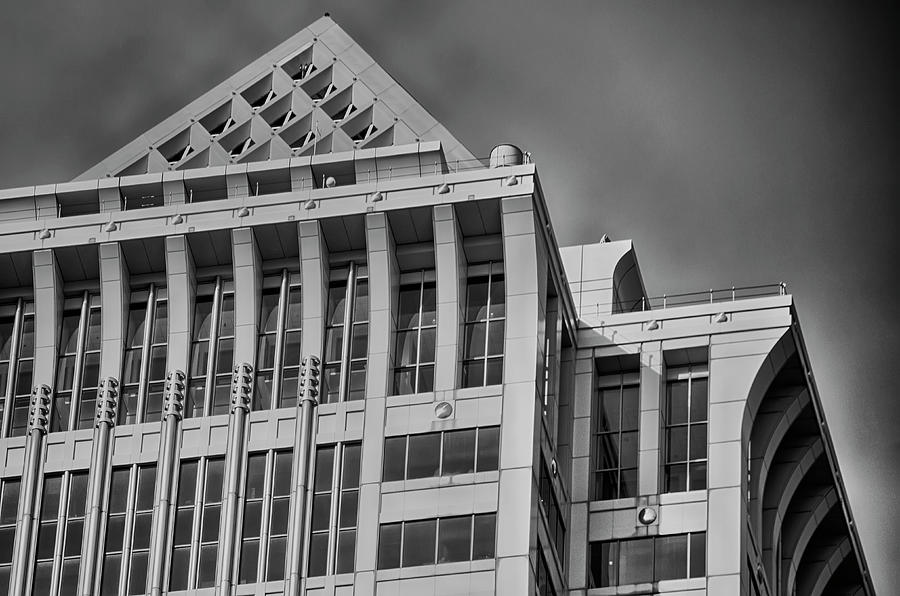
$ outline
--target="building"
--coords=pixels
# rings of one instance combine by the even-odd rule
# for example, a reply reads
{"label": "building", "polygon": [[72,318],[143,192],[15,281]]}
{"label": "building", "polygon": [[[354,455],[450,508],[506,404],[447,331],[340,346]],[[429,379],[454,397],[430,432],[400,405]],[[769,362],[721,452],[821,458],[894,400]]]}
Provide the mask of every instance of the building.
{"label": "building", "polygon": [[[4,393],[0,439],[0,592],[14,594],[416,594],[873,594],[872,585],[846,499],[791,297],[782,285],[649,298],[630,242],[558,247],[534,162],[513,146],[500,145],[487,161],[476,159],[326,16],[71,182],[7,190],[0,194],[0,384]],[[314,377],[311,356],[321,357],[320,386],[299,380]]]}

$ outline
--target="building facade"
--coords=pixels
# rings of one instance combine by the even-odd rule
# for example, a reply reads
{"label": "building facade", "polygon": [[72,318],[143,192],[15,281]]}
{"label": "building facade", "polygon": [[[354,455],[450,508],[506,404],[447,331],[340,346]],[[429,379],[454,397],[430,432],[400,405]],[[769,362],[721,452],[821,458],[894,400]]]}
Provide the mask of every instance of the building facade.
{"label": "building facade", "polygon": [[873,594],[792,301],[784,285],[649,298],[630,241],[559,248],[534,162],[514,146],[497,146],[488,160],[478,160],[326,16],[73,181],[0,191],[0,594],[160,594],[313,595],[584,594]]}

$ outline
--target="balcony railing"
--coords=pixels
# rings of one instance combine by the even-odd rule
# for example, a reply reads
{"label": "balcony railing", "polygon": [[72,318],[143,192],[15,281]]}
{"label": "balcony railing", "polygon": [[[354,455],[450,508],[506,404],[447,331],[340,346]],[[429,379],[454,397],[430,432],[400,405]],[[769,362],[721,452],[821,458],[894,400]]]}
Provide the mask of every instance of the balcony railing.
{"label": "balcony railing", "polygon": [[654,297],[641,297],[640,299],[624,301],[620,300],[610,303],[597,303],[583,307],[581,311],[587,315],[594,306],[597,315],[604,314],[611,306],[613,314],[632,312],[639,312],[684,306],[730,302],[761,297],[776,296],[782,296],[787,294],[786,283],[781,283],[713,289],[696,292],[672,294],[665,294]]}

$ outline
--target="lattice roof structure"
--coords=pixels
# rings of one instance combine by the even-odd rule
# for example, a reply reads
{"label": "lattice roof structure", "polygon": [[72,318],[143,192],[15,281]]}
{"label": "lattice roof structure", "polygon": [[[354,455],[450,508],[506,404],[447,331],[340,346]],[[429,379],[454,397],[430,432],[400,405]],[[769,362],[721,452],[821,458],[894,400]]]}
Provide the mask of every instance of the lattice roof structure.
{"label": "lattice roof structure", "polygon": [[77,177],[81,180],[211,167],[430,141],[440,141],[447,160],[473,160],[473,155],[327,15],[308,26],[219,85]]}

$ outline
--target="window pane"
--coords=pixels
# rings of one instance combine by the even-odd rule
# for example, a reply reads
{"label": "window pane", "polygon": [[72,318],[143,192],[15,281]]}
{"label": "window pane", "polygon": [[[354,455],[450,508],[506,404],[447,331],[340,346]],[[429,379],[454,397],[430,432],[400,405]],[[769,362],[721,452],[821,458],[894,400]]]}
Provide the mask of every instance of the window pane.
{"label": "window pane", "polygon": [[346,530],[340,532],[338,536],[338,543],[336,556],[335,573],[348,573],[354,571],[355,551],[355,546],[356,530]]}
{"label": "window pane", "polygon": [[196,299],[193,329],[193,339],[210,338],[211,318],[213,300],[211,296],[199,297]]}
{"label": "window pane", "polygon": [[691,380],[691,395],[690,418],[692,422],[707,420],[708,398],[708,379],[704,378],[699,378]]}
{"label": "window pane", "polygon": [[621,541],[619,545],[619,584],[628,584],[648,582],[653,582],[653,538]]}
{"label": "window pane", "polygon": [[152,510],[154,503],[154,492],[156,476],[156,465],[138,468],[138,473],[139,483],[138,485],[136,507],[139,510]]}
{"label": "window pane", "polygon": [[301,328],[302,324],[301,291],[300,287],[292,287],[289,291],[289,299],[288,303],[286,329],[297,329]]}
{"label": "window pane", "polygon": [[368,283],[366,279],[358,279],[356,283],[356,293],[354,303],[353,315],[352,319],[354,322],[367,321],[368,319]]}
{"label": "window pane", "polygon": [[331,493],[314,495],[313,502],[311,528],[312,532],[320,531],[324,531],[328,530],[330,514]]}
{"label": "window pane", "polygon": [[130,574],[128,594],[133,595],[144,594],[146,585],[147,568],[149,552],[141,552],[139,553],[133,553],[131,559]]}
{"label": "window pane", "polygon": [[654,572],[656,581],[662,580],[683,578],[687,577],[687,535],[676,535],[674,536],[657,536],[655,546],[655,568]]}
{"label": "window pane", "polygon": [[474,472],[475,460],[475,429],[446,432],[443,436],[443,462],[442,475],[469,473]]}
{"label": "window pane", "polygon": [[292,460],[293,454],[290,452],[277,452],[275,455],[275,465],[273,489],[274,496],[285,496],[290,494],[291,488]]}
{"label": "window pane", "polygon": [[118,593],[118,587],[121,558],[121,554],[110,555],[105,557],[102,571],[101,590],[100,592],[101,596],[116,596]]}
{"label": "window pane", "polygon": [[325,362],[336,362],[341,360],[341,355],[343,336],[343,327],[334,327],[326,329],[325,356]]}
{"label": "window pane", "polygon": [[340,510],[338,520],[338,527],[345,528],[355,527],[357,523],[358,497],[358,491],[353,490],[342,493],[341,497]]}
{"label": "window pane", "polygon": [[387,569],[399,567],[400,563],[401,533],[401,523],[385,524],[380,526],[377,563],[378,569]]}
{"label": "window pane", "polygon": [[111,513],[120,513],[125,512],[127,503],[128,483],[130,474],[128,469],[117,468],[112,470],[109,504],[108,508]]}
{"label": "window pane", "polygon": [[476,277],[468,279],[467,286],[467,297],[466,322],[481,320],[485,320],[487,312],[487,303],[488,281],[488,277]]}
{"label": "window pane", "polygon": [[498,470],[499,452],[499,445],[500,431],[499,427],[493,427],[479,429],[478,434],[478,453],[477,472]]}
{"label": "window pane", "polygon": [[262,510],[262,501],[250,501],[245,504],[244,510],[242,536],[246,538],[260,537]]}
{"label": "window pane", "polygon": [[153,335],[152,339],[153,343],[166,343],[168,339],[167,337],[168,327],[168,314],[167,301],[158,301],[156,304],[156,313],[153,326]]}
{"label": "window pane", "polygon": [[494,513],[474,515],[473,548],[472,560],[477,560],[494,558],[495,551],[494,547],[495,543],[496,517]]}
{"label": "window pane", "polygon": [[407,473],[407,478],[411,479],[438,476],[439,472],[441,436],[437,433],[428,433],[430,434],[410,435],[409,442]]}
{"label": "window pane", "polygon": [[366,361],[361,361],[357,362],[352,362],[350,366],[349,377],[349,385],[348,400],[352,401],[357,400],[361,400],[365,398],[366,368]]}
{"label": "window pane", "polygon": [[667,429],[666,448],[666,461],[672,462],[687,461],[687,450],[688,426],[680,426]]}
{"label": "window pane", "polygon": [[356,324],[352,326],[352,337],[350,358],[354,359],[363,358],[367,357],[368,337],[368,324]]}
{"label": "window pane", "polygon": [[505,321],[492,321],[489,323],[487,355],[502,355],[503,353],[504,333]]}
{"label": "window pane", "polygon": [[278,407],[283,408],[292,407],[296,406],[299,387],[299,368],[286,368],[283,372],[280,397]]}
{"label": "window pane", "polygon": [[205,375],[207,371],[209,347],[209,342],[206,341],[192,343],[192,350],[190,368],[190,376],[193,377]]}
{"label": "window pane", "polygon": [[359,486],[361,444],[349,444],[344,446],[341,486],[342,489],[355,488]]}
{"label": "window pane", "polygon": [[200,554],[197,588],[201,588],[214,586],[215,580],[217,553],[217,544],[201,545]]}
{"label": "window pane", "polygon": [[672,465],[666,466],[665,477],[666,482],[665,483],[667,492],[678,492],[687,490],[687,464],[676,464]]}
{"label": "window pane", "polygon": [[40,520],[55,520],[58,516],[60,498],[61,484],[62,476],[50,476],[45,478],[42,497],[41,512]]}
{"label": "window pane", "polygon": [[234,336],[234,295],[230,293],[227,294],[223,294],[219,325],[220,336]]}
{"label": "window pane", "polygon": [[462,388],[484,386],[484,360],[474,360],[476,361],[467,362],[463,363]]}
{"label": "window pane", "polygon": [[428,282],[423,285],[422,310],[422,319],[420,323],[422,326],[436,325],[436,284],[433,282]]}
{"label": "window pane", "polygon": [[86,350],[99,350],[101,341],[101,319],[100,310],[96,308],[90,310],[88,317],[88,327],[86,337]]}
{"label": "window pane", "polygon": [[134,520],[134,531],[132,541],[132,547],[135,549],[144,549],[149,548],[152,523],[152,512],[141,513],[136,514]]}
{"label": "window pane", "polygon": [[[167,348],[164,344],[163,346],[155,346],[150,349],[150,357],[149,380],[163,380],[166,376],[166,354]],[[99,354],[97,354],[98,364],[99,366]]]}
{"label": "window pane", "polygon": [[387,437],[385,441],[383,463],[383,481],[386,482],[400,480],[404,480],[406,444],[406,437]]}
{"label": "window pane", "polygon": [[590,543],[590,587],[594,588],[599,587],[607,587],[617,585],[618,549],[617,542]]}
{"label": "window pane", "polygon": [[334,447],[325,447],[316,450],[315,476],[314,489],[317,492],[327,491],[331,489],[334,457]]}
{"label": "window pane", "polygon": [[421,393],[433,391],[434,365],[428,366],[421,366],[418,371],[417,381],[418,383],[417,392]]}
{"label": "window pane", "polygon": [[269,372],[258,373],[256,376],[255,385],[253,388],[253,411],[258,411],[270,409],[272,401],[273,381],[273,374],[270,370]]}
{"label": "window pane", "polygon": [[287,533],[289,517],[289,499],[276,499],[272,505],[270,528],[270,534],[282,534]]}
{"label": "window pane", "polygon": [[189,544],[192,536],[193,515],[194,511],[192,507],[187,509],[180,509],[176,511],[173,539],[173,544],[180,545]]}
{"label": "window pane", "polygon": [[92,389],[97,387],[99,379],[100,356],[100,352],[91,352],[84,355],[84,363],[82,383],[82,387]]}
{"label": "window pane", "polygon": [[[130,308],[128,322],[128,328],[126,338],[126,347],[132,347],[142,345],[144,334],[144,327],[146,316],[146,304],[133,304]],[[74,352],[74,350],[67,350],[67,352]]]}
{"label": "window pane", "polygon": [[404,534],[402,563],[403,567],[431,564],[435,563],[435,545],[436,519],[406,522],[404,526]]}
{"label": "window pane", "polygon": [[222,498],[222,494],[224,471],[224,458],[209,459],[207,463],[205,490],[205,502],[221,502]]}
{"label": "window pane", "polygon": [[706,556],[706,532],[694,533],[690,535],[690,561],[689,578],[702,577],[706,575],[706,568],[705,564]]}
{"label": "window pane", "polygon": [[80,519],[69,521],[67,525],[64,549],[64,556],[67,557],[80,554],[81,550],[84,525],[84,521]]}
{"label": "window pane", "polygon": [[630,386],[626,386],[622,388],[622,417],[621,426],[622,430],[638,430],[639,426],[640,397],[639,392],[639,387],[635,385]]}
{"label": "window pane", "polygon": [[16,480],[4,480],[2,483],[2,499],[0,499],[0,524],[6,524],[15,523],[17,518],[17,510],[20,488],[20,481]]}
{"label": "window pane", "polygon": [[419,363],[427,363],[435,361],[435,343],[436,331],[433,327],[429,329],[422,329],[421,334],[419,354]]}
{"label": "window pane", "polygon": [[328,303],[328,309],[329,315],[328,324],[335,325],[339,325],[343,323],[345,303],[346,286],[346,282],[333,282],[329,288]]}
{"label": "window pane", "polygon": [[315,534],[311,536],[308,569],[308,575],[312,577],[324,575],[326,570],[327,556],[328,536],[327,532],[322,534]]}
{"label": "window pane", "polygon": [[216,362],[216,374],[230,373],[232,369],[234,341],[232,338],[219,339],[218,346],[218,350]]}
{"label": "window pane", "polygon": [[278,313],[278,305],[280,292],[278,288],[271,290],[266,290],[262,293],[260,307],[260,314],[259,331],[263,333],[276,331],[277,327]]}
{"label": "window pane", "polygon": [[498,358],[492,358],[488,359],[486,364],[485,385],[494,385],[502,383],[503,369],[503,357]]}
{"label": "window pane", "polygon": [[215,542],[218,538],[221,509],[221,505],[205,505],[203,511],[203,516],[201,532],[201,540],[204,542]]}
{"label": "window pane", "polygon": [[667,424],[679,424],[687,422],[688,404],[688,381],[672,381],[667,384]]}
{"label": "window pane", "polygon": [[266,576],[266,581],[272,581],[284,579],[285,556],[286,546],[286,538],[282,537],[275,537],[270,539]]}
{"label": "window pane", "polygon": [[465,333],[465,343],[464,345],[466,358],[478,358],[484,356],[485,352],[485,335],[487,327],[487,323],[466,324]]}
{"label": "window pane", "polygon": [[493,275],[491,279],[490,297],[491,305],[491,309],[490,314],[491,318],[505,317],[505,287],[503,275]]}
{"label": "window pane", "polygon": [[394,365],[399,367],[406,366],[417,363],[418,353],[418,330],[410,331],[398,331],[396,336],[395,359]]}
{"label": "window pane", "polygon": [[437,563],[443,563],[466,561],[470,560],[471,532],[472,516],[458,517],[444,518],[439,520],[438,548]]}
{"label": "window pane", "polygon": [[621,470],[619,477],[619,491],[618,498],[632,497],[637,495],[638,486],[637,473],[637,469],[634,468],[630,469]]}
{"label": "window pane", "polygon": [[32,589],[32,594],[50,594],[50,589],[53,561],[46,561],[44,562],[38,562],[35,567],[34,577]]}
{"label": "window pane", "polygon": [[596,465],[598,469],[609,469],[618,467],[620,450],[619,447],[619,435],[614,432],[598,435],[596,438],[596,447],[597,461]]}
{"label": "window pane", "polygon": [[619,466],[625,468],[637,467],[638,449],[639,444],[637,432],[630,432],[621,434],[621,446]]}
{"label": "window pane", "polygon": [[176,504],[178,506],[189,505],[193,503],[195,498],[195,494],[197,470],[198,461],[191,461],[187,462],[181,462],[179,474],[177,499]]}
{"label": "window pane", "polygon": [[170,590],[183,590],[187,588],[190,553],[190,547],[186,548],[173,549],[172,560],[170,568]]}
{"label": "window pane", "polygon": [[418,326],[419,312],[419,306],[420,288],[419,284],[407,286],[401,286],[399,293],[399,300],[397,329],[403,330]]}
{"label": "window pane", "polygon": [[694,460],[699,459],[705,459],[707,455],[707,427],[705,423],[693,424],[690,427],[690,459]]}
{"label": "window pane", "polygon": [[706,488],[706,478],[707,466],[706,462],[696,462],[690,464],[689,481],[688,490],[702,490]]}
{"label": "window pane", "polygon": [[416,369],[414,368],[407,368],[405,369],[395,370],[394,377],[394,386],[393,395],[403,395],[415,393]]}
{"label": "window pane", "polygon": [[259,540],[245,540],[241,546],[239,573],[239,583],[248,583],[255,582],[257,577],[257,567],[259,551]]}
{"label": "window pane", "polygon": [[284,356],[284,366],[296,366],[300,364],[301,360],[301,340],[302,336],[300,331],[288,331],[285,333]]}
{"label": "window pane", "polygon": [[73,559],[67,559],[63,561],[61,577],[60,578],[61,592],[65,593],[70,586],[77,586],[80,562],[78,558]]}

